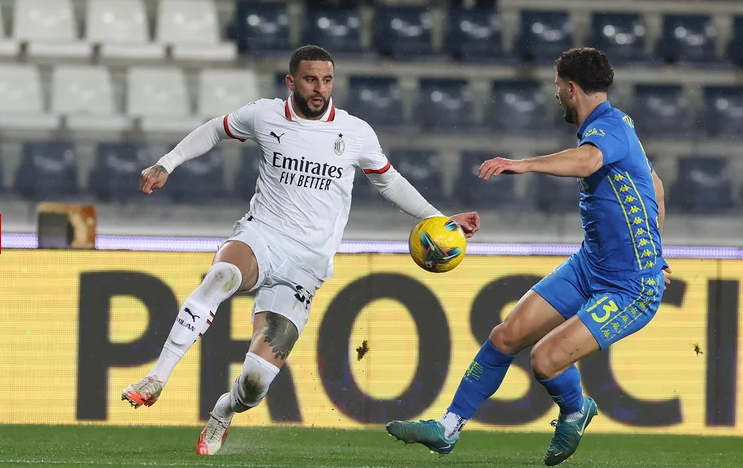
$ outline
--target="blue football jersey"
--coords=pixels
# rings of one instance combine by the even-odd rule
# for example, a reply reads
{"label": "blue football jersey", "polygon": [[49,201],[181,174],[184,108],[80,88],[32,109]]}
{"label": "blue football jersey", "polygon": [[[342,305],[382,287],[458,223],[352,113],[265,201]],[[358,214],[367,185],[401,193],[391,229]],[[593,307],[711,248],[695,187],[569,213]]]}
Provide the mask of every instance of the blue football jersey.
{"label": "blue football jersey", "polygon": [[633,119],[614,107],[607,101],[599,105],[589,116],[577,131],[578,145],[590,144],[595,146],[603,153],[603,166],[589,177],[580,179],[580,212],[585,233],[584,241],[578,254],[597,273],[614,278],[627,278],[643,274],[657,274],[665,264],[662,256],[661,239],[658,223],[659,214],[652,174],[653,169],[635,132]]}

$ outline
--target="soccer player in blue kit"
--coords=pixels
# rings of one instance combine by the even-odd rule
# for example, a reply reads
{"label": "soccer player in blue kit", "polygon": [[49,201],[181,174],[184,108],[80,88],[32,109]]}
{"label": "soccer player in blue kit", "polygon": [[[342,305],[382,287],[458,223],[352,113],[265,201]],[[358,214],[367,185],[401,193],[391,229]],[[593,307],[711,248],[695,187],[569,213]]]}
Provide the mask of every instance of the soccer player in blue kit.
{"label": "soccer player in blue kit", "polygon": [[484,179],[504,174],[540,173],[577,178],[580,191],[580,210],[585,234],[581,249],[524,295],[503,322],[495,327],[467,370],[447,411],[441,419],[416,422],[393,421],[387,424],[389,434],[408,443],[420,443],[441,455],[451,452],[465,423],[472,418],[480,404],[496,392],[516,354],[532,344],[531,363],[535,376],[560,408],[555,431],[544,460],[549,467],[561,463],[575,452],[586,428],[597,413],[595,400],[583,395],[577,361],[642,329],[654,316],[660,304],[670,270],[662,257],[661,232],[665,213],[663,187],[636,134],[633,119],[610,105],[607,94],[615,76],[605,53],[593,48],[576,48],[564,52],[556,61],[556,97],[564,111],[566,122],[578,125],[578,146],[552,155],[521,160],[494,158],[483,163],[478,174]]}

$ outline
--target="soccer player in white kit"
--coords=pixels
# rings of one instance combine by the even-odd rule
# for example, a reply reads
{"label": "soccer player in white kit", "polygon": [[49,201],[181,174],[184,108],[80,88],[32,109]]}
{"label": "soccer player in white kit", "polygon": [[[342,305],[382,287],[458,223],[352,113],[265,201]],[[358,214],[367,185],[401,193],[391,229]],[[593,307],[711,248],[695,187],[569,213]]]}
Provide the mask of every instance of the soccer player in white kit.
{"label": "soccer player in white kit", "polygon": [[[390,165],[370,124],[335,107],[332,100],[334,61],[325,50],[316,46],[305,46],[296,50],[291,58],[286,83],[291,93],[287,100],[260,99],[230,114],[211,120],[189,134],[168,154],[141,173],[140,190],[147,194],[163,187],[170,173],[184,161],[203,155],[223,139],[253,140],[261,147],[261,156],[256,191],[247,214],[235,224],[232,236],[220,247],[204,280],[182,305],[156,365],[146,377],[122,390],[122,397],[135,407],[150,406],[156,402],[174,367],[192,345],[210,326],[219,305],[238,291],[256,291],[252,315],[253,334],[241,373],[230,390],[219,398],[197,442],[197,454],[214,455],[223,444],[234,415],[256,406],[261,402],[307,322],[313,297],[322,284],[332,276],[334,255],[339,247],[348,218],[355,170],[361,168],[384,197],[401,210],[418,220],[442,214],[427,202],[411,184]],[[469,237],[479,229],[480,220],[476,212],[451,215]]]}

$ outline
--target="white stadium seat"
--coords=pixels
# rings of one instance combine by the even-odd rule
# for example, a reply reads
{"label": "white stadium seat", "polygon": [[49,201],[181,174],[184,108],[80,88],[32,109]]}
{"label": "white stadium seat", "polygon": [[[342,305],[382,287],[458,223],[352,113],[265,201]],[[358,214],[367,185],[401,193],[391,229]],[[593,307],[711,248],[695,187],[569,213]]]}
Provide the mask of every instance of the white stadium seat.
{"label": "white stadium seat", "polygon": [[104,131],[125,131],[129,125],[129,119],[122,115],[117,113],[114,103],[114,96],[111,78],[108,68],[102,66],[76,65],[56,66],[53,71],[52,88],[52,109],[54,113],[67,116],[67,127],[73,130]]}
{"label": "white stadium seat", "polygon": [[80,41],[77,34],[78,27],[75,18],[71,0],[16,0],[14,7],[14,38],[19,40],[28,42],[28,54],[33,57],[76,58],[82,59],[91,57],[92,51],[91,44]]}
{"label": "white stadium seat", "polygon": [[17,41],[8,38],[5,30],[2,10],[0,7],[0,57],[13,57],[17,56],[20,50],[20,43]]}
{"label": "white stadium seat", "polygon": [[233,42],[222,42],[217,17],[216,7],[213,0],[160,0],[157,18],[157,41],[164,44],[172,45],[172,55],[175,60],[233,61],[237,56],[237,48]]}
{"label": "white stadium seat", "polygon": [[0,128],[4,130],[8,129],[31,130],[52,130],[57,128],[59,124],[59,117],[46,112],[42,87],[38,70],[35,65],[23,64],[0,64]]}
{"label": "white stadium seat", "polygon": [[212,118],[232,112],[245,105],[261,97],[256,74],[251,70],[244,69],[240,70],[223,70],[205,69],[200,72],[199,79],[199,89],[197,111],[198,115],[206,119]]}
{"label": "white stadium seat", "polygon": [[101,56],[105,59],[134,59],[161,60],[165,58],[165,47],[161,44],[156,44],[151,41],[147,16],[143,0],[89,0],[87,8],[87,28],[86,37],[88,41],[97,44],[101,44]]}
{"label": "white stadium seat", "polygon": [[189,103],[190,96],[187,88],[185,75],[182,70],[175,68],[134,67],[128,70],[127,83],[127,114],[132,117],[141,119],[141,126],[144,131],[151,132],[166,132],[187,133],[202,124],[202,119],[192,116]]}

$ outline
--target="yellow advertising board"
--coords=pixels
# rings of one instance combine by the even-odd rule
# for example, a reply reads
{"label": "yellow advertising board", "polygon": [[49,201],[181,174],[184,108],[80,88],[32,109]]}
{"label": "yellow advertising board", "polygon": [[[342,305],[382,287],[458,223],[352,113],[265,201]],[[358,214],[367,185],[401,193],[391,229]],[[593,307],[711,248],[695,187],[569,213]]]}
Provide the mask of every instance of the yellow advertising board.
{"label": "yellow advertising board", "polygon": [[[251,333],[251,296],[236,296],[219,308],[213,326],[180,362],[156,405],[135,410],[120,400],[121,389],[149,372],[171,327],[178,308],[209,269],[212,253],[5,250],[0,261],[0,357],[0,423],[163,425],[199,425],[239,372]],[[392,419],[438,418],[445,412],[462,375],[490,331],[529,287],[556,267],[564,258],[468,256],[455,271],[435,275],[417,268],[406,255],[336,255],[335,277],[321,288],[313,301],[310,321],[265,401],[258,407],[235,418],[234,425],[253,426],[280,424],[348,428],[380,424]],[[597,399],[600,414],[591,427],[598,432],[647,432],[743,435],[743,360],[738,356],[743,346],[740,281],[743,276],[743,261],[674,259],[673,282],[655,319],[643,330],[580,363],[585,393]],[[469,428],[550,432],[558,410],[529,371],[528,349],[515,361],[498,393],[481,407]],[[370,351],[360,360],[355,349],[366,340]]]}

